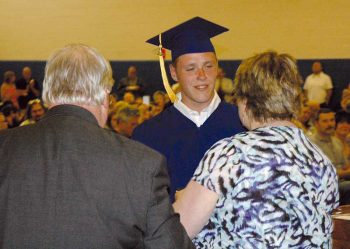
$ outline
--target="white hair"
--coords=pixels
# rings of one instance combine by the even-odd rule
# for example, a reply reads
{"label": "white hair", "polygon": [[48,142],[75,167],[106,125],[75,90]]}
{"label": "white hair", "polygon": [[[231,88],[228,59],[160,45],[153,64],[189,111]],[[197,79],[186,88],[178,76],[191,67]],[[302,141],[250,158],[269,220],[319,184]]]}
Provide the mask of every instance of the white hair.
{"label": "white hair", "polygon": [[68,45],[52,54],[47,62],[45,69],[45,76],[43,84],[43,100],[47,105],[66,104],[101,105],[102,104],[107,95],[111,90],[114,83],[112,76],[112,70],[109,62],[94,48],[80,44],[71,44],[73,45]]}

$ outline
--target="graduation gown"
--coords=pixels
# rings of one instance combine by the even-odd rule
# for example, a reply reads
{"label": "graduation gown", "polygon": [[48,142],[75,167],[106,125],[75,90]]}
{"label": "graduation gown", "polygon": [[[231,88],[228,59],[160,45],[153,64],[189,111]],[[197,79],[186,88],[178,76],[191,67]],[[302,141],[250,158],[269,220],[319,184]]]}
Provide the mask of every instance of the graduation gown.
{"label": "graduation gown", "polygon": [[170,192],[172,200],[176,191],[185,187],[191,178],[200,161],[206,152],[214,143],[223,138],[232,136],[244,130],[239,119],[238,114],[237,107],[223,102],[221,102],[217,108],[204,123],[201,127],[197,127],[196,124],[186,117],[173,106],[166,109],[160,114],[153,118],[143,123],[134,130],[132,138],[154,149],[162,154],[167,158],[169,175],[171,180],[171,187]]}

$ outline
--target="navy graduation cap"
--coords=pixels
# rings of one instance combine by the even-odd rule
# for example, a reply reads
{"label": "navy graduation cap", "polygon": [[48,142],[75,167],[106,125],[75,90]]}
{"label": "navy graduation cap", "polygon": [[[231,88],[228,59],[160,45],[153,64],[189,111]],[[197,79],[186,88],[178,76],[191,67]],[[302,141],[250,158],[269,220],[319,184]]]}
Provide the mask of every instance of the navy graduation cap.
{"label": "navy graduation cap", "polygon": [[215,52],[215,50],[209,38],[211,38],[224,32],[228,31],[228,29],[224,27],[204,19],[200,17],[195,17],[170,29],[146,41],[159,47],[159,57],[162,74],[163,82],[165,88],[172,102],[176,101],[176,96],[172,90],[168,82],[164,65],[164,59],[162,53],[162,49],[163,47],[172,51],[172,61],[174,61],[180,56],[185,54],[192,53]]}

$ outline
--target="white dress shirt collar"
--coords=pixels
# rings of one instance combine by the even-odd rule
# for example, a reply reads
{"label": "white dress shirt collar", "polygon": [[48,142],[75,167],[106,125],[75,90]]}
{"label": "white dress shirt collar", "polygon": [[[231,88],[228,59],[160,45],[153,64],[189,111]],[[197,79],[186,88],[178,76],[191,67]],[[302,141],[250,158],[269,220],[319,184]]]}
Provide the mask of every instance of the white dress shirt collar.
{"label": "white dress shirt collar", "polygon": [[197,127],[200,127],[210,116],[217,108],[221,101],[221,100],[217,93],[215,92],[214,96],[210,104],[200,112],[192,110],[182,102],[182,98],[181,93],[180,91],[177,95],[178,99],[174,104],[174,107],[179,111],[186,117],[196,124]]}

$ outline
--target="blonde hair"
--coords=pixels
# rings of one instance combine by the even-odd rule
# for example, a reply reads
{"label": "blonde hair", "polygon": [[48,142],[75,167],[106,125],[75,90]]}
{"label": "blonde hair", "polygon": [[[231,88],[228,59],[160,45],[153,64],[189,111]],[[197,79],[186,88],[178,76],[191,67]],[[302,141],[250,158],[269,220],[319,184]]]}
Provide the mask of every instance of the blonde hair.
{"label": "blonde hair", "polygon": [[49,105],[58,104],[76,104],[97,105],[101,105],[114,84],[111,67],[108,61],[94,48],[80,44],[65,45],[65,47],[53,53],[47,62],[45,69],[45,78],[43,84],[43,99],[45,103]]}
{"label": "blonde hair", "polygon": [[245,100],[249,115],[257,121],[265,121],[273,119],[280,120],[290,119],[297,114],[300,107],[301,85],[302,81],[294,58],[287,54],[279,54],[274,51],[268,51],[256,55],[243,61],[239,67],[236,73],[234,91],[236,100]]}

